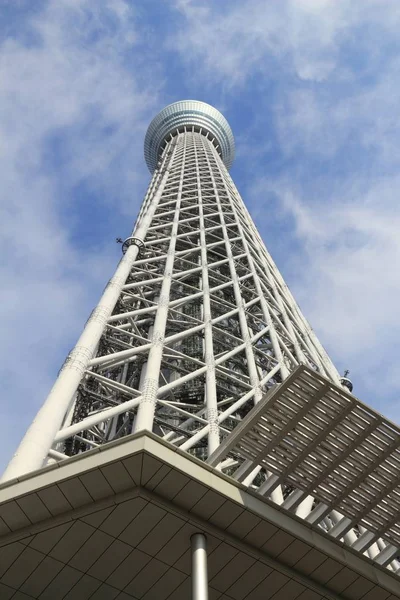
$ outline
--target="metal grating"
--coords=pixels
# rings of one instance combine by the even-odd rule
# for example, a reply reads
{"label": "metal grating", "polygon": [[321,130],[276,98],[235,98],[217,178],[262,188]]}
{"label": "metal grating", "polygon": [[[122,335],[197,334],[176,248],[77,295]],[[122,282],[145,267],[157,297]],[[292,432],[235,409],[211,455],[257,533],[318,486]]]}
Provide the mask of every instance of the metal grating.
{"label": "metal grating", "polygon": [[261,493],[268,494],[279,485],[290,486],[294,489],[285,500],[283,506],[293,508],[310,495],[321,503],[311,512],[308,521],[313,522],[312,514],[318,512],[318,521],[335,509],[346,517],[346,529],[361,526],[396,546],[400,544],[400,429],[373,410],[363,404],[353,396],[302,364],[280,385],[276,385],[212,455],[208,461],[214,467],[229,455],[246,460],[236,471],[236,478],[242,481],[257,467],[262,467],[271,474],[258,486]]}

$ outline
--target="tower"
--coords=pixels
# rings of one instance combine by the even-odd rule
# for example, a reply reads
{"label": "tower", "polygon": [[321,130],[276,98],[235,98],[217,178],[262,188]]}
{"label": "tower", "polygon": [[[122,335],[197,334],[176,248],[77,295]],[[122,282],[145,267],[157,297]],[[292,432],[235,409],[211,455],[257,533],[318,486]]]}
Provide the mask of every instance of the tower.
{"label": "tower", "polygon": [[69,355],[47,400],[31,427],[7,472],[7,478],[41,467],[49,457],[57,460],[63,455],[70,456],[143,429],[153,431],[170,442],[205,459],[271,386],[284,380],[297,364],[304,363],[338,383],[338,373],[303,316],[270,256],[228,172],[234,156],[234,139],[229,125],[221,113],[207,104],[195,101],[182,101],[168,106],[154,118],[147,131],[145,142],[145,156],[152,178],[132,234],[122,245],[123,258],[92,313],[76,346]]}
{"label": "tower", "polygon": [[[134,501],[141,489],[148,504],[160,502],[165,494],[164,514],[192,484],[186,498],[174,507],[192,535],[194,600],[206,600],[204,526],[190,527],[182,509],[193,510],[211,493],[199,515],[212,519],[216,537],[229,526],[232,535],[256,546],[264,532],[283,532],[288,545],[300,541],[296,563],[315,547],[315,561],[337,558],[337,544],[345,544],[357,554],[354,581],[369,572],[371,560],[379,572],[372,585],[391,591],[393,572],[399,570],[396,521],[399,438],[399,430],[352,397],[348,377],[341,378],[301,312],[265,246],[228,172],[234,157],[234,139],[229,125],[221,113],[206,103],[188,100],[169,105],[152,120],[145,137],[145,158],[152,178],[131,235],[122,244],[123,256],[73,350],[69,354],[48,397],[28,431],[4,475],[4,498],[16,497],[28,519],[38,517],[37,498],[44,504],[52,485],[62,490],[74,510],[57,509],[69,519],[100,530],[118,508]],[[270,558],[261,581],[248,584],[249,593],[270,576],[271,570],[282,575],[282,597],[302,598],[303,590],[314,590],[314,598],[336,598],[334,588],[321,588],[321,581],[299,570],[288,575],[289,562],[275,563]],[[126,586],[119,578],[101,580],[99,568],[93,576],[105,599],[111,586],[130,597],[151,598],[153,568],[149,570],[146,597],[135,575]],[[158,560],[158,543],[164,534],[175,540],[173,514],[157,533],[157,517],[152,528],[131,546]],[[354,480],[365,495],[364,508],[358,499],[349,506],[350,483],[336,487],[329,497],[324,477],[340,468],[346,473],[354,469]],[[119,538],[134,518],[129,511],[118,525],[105,525],[102,534]],[[372,444],[369,435],[379,442],[376,457],[369,446],[359,468],[356,458],[363,443]],[[239,516],[255,525],[240,538]],[[379,469],[391,472],[371,482],[364,479]],[[258,598],[238,591],[226,598]],[[179,599],[187,596],[183,590],[162,597]],[[307,444],[295,435],[307,429]],[[142,526],[137,523],[131,532],[133,539]],[[174,582],[184,572],[175,566]],[[347,558],[344,553],[338,572],[345,568]],[[79,560],[67,564],[79,572]],[[28,533],[34,537],[41,532],[33,527]],[[257,493],[267,504],[250,498]],[[189,535],[179,541],[185,550]],[[231,572],[247,563],[244,557]],[[49,499],[48,520],[54,516]],[[271,554],[282,536],[268,548]],[[264,552],[267,540],[256,551]],[[264,596],[271,582],[260,590]],[[127,533],[123,543],[132,543]],[[306,537],[311,529],[316,538]],[[381,572],[387,565],[391,573]]]}

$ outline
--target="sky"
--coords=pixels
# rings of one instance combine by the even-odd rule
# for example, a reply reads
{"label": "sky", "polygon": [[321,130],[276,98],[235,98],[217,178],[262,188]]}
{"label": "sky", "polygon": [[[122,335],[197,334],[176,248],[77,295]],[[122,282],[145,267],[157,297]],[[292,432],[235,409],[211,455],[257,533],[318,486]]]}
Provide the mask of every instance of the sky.
{"label": "sky", "polygon": [[164,0],[1,0],[0,5],[0,188],[1,390],[0,415],[3,426],[0,465],[2,471],[52,385],[58,371],[117,264],[121,250],[114,238],[128,238],[150,178],[143,159],[143,140],[149,122],[166,104],[183,99],[198,99],[214,105],[225,115],[234,133],[237,150],[231,174],[269,250],[310,323],[341,373],[349,368],[355,395],[394,421],[400,423],[400,271],[400,134],[399,115],[400,67],[400,3],[396,0]]}

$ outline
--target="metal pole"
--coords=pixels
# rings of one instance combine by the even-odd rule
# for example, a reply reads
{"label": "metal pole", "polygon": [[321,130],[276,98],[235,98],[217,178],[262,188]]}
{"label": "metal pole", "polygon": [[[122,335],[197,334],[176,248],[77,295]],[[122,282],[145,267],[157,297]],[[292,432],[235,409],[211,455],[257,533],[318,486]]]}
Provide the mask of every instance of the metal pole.
{"label": "metal pole", "polygon": [[[154,414],[156,409],[157,395],[159,387],[160,369],[164,348],[166,328],[168,320],[172,275],[174,263],[176,242],[179,226],[179,220],[184,174],[186,147],[186,136],[183,139],[183,158],[181,168],[179,189],[174,211],[174,218],[171,231],[167,258],[165,263],[164,276],[159,298],[157,312],[155,318],[152,336],[152,345],[148,357],[145,379],[143,383],[142,395],[135,421],[134,428],[134,432],[145,430],[152,431],[153,427]],[[181,136],[178,134],[178,141],[175,145],[174,154],[178,147]]]}
{"label": "metal pole", "polygon": [[202,269],[203,308],[204,328],[204,357],[208,368],[206,372],[205,380],[205,397],[207,408],[207,415],[209,423],[208,444],[208,456],[219,446],[220,441],[219,436],[217,394],[217,386],[215,368],[215,361],[213,345],[213,336],[212,315],[208,269],[207,246],[205,230],[205,218],[204,213],[198,152],[195,145],[195,153],[197,180],[197,189],[199,210],[200,226],[200,238],[201,252],[200,254]]}
{"label": "metal pole", "polygon": [[191,537],[192,559],[192,600],[208,600],[208,586],[207,563],[206,536],[202,533],[196,533]]}

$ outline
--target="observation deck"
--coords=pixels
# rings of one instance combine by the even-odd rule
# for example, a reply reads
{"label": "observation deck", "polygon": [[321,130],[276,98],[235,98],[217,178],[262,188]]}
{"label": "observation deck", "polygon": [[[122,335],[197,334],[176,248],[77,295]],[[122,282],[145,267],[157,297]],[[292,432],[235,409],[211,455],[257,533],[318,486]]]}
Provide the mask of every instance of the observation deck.
{"label": "observation deck", "polygon": [[225,117],[214,107],[204,102],[193,100],[182,100],[166,106],[151,122],[146,133],[144,145],[144,154],[147,166],[152,174],[155,170],[159,159],[167,139],[191,126],[196,131],[201,131],[209,135],[212,142],[215,146],[225,165],[229,169],[234,159],[235,145],[232,131]]}

